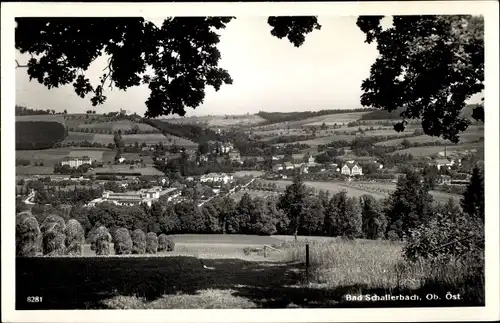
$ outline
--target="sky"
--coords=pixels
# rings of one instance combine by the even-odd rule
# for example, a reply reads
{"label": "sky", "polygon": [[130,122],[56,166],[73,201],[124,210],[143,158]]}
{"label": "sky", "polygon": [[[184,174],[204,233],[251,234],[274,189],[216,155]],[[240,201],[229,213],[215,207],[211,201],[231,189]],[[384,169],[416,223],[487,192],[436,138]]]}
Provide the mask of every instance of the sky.
{"label": "sky", "polygon": [[[347,109],[360,108],[361,81],[369,76],[369,71],[378,54],[375,44],[366,44],[364,35],[356,25],[356,16],[318,16],[322,28],[307,35],[305,43],[299,48],[294,47],[287,39],[279,39],[270,35],[271,28],[267,23],[267,17],[241,17],[231,21],[224,30],[220,30],[221,39],[218,46],[222,57],[218,65],[228,70],[233,80],[233,85],[224,85],[217,93],[211,87],[207,87],[204,103],[194,110],[188,107],[186,115],[233,114],[256,113],[261,110],[266,111],[297,111],[329,109]],[[38,109],[66,110],[70,113],[81,113],[89,109],[104,113],[121,109],[143,115],[146,110],[145,102],[149,95],[149,89],[144,85],[128,89],[126,92],[106,89],[107,102],[101,106],[91,107],[90,98],[82,99],[75,94],[71,85],[49,90],[34,80],[30,82],[25,69],[16,68],[16,104]],[[95,82],[105,66],[106,59],[100,58],[90,66],[87,76]],[[16,58],[20,64],[27,62],[28,56],[16,52]],[[156,23],[163,20],[156,17],[149,19]]]}

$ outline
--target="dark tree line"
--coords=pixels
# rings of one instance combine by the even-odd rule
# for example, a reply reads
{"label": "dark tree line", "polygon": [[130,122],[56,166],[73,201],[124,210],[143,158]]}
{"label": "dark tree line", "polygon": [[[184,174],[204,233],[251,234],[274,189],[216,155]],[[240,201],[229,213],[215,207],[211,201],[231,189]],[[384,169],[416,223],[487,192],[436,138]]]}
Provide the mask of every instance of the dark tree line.
{"label": "dark tree line", "polygon": [[260,111],[256,114],[266,120],[263,125],[278,123],[282,122],[303,120],[309,118],[320,116],[345,113],[360,112],[373,111],[373,109],[361,108],[357,109],[340,109],[323,110],[315,111],[293,112],[270,112]]}

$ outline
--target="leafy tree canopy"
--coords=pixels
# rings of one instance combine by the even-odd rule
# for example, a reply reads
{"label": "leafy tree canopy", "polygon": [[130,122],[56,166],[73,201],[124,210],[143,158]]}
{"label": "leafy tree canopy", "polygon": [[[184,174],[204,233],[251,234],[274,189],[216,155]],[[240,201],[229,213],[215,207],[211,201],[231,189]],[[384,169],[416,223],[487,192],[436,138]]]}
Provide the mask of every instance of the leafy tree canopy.
{"label": "leafy tree canopy", "polygon": [[[424,133],[434,136],[441,136],[454,142],[458,142],[458,134],[467,128],[470,121],[460,114],[469,97],[484,90],[484,21],[483,17],[450,15],[451,16],[395,16],[391,27],[383,29],[381,25],[382,16],[362,16],[358,18],[357,25],[366,35],[366,43],[376,42],[379,56],[371,68],[369,78],[363,81],[361,102],[363,106],[368,106],[388,111],[393,111],[401,107],[405,108],[401,115],[402,121],[395,126],[395,130],[403,131],[408,119],[421,119]],[[478,120],[484,121],[483,103],[474,110],[472,117]]]}
{"label": "leafy tree canopy", "polygon": [[[217,92],[223,84],[232,84],[232,80],[228,72],[218,66],[221,55],[216,46],[219,42],[220,38],[216,31],[225,28],[234,17],[206,17],[172,18],[165,19],[160,27],[140,17],[128,18],[16,18],[16,50],[32,55],[26,66],[30,80],[35,79],[49,89],[63,85],[72,84],[77,95],[84,98],[90,93],[93,106],[104,103],[106,99],[104,92],[106,86],[114,87],[123,90],[146,83],[152,92],[146,102],[147,109],[146,117],[155,117],[172,114],[185,115],[186,107],[195,108],[203,103],[206,86],[212,86]],[[294,46],[299,47],[304,43],[306,34],[321,28],[315,17],[268,17],[268,23],[271,27],[271,35],[281,39],[286,37]],[[109,56],[108,64],[97,85],[93,85],[85,73],[93,61],[104,55]]]}

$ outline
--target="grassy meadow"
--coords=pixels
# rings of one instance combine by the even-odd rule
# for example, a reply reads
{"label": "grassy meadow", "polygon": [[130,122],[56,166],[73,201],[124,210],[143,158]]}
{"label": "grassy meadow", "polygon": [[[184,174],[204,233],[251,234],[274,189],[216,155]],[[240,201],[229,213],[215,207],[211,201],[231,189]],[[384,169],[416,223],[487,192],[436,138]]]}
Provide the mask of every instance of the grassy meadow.
{"label": "grassy meadow", "polygon": [[[337,193],[342,190],[346,191],[348,196],[356,197],[360,197],[366,194],[371,195],[378,199],[386,198],[388,194],[395,190],[397,184],[389,182],[376,183],[364,182],[350,182],[352,183],[345,182],[323,181],[304,181],[305,185],[313,188],[317,190],[326,190],[333,194]],[[449,198],[453,198],[458,201],[461,197],[461,195],[437,191],[430,191],[431,195],[439,202],[446,202]],[[287,186],[292,184],[292,180],[262,180],[266,183],[276,183],[279,188],[283,190]]]}
{"label": "grassy meadow", "polygon": [[[427,264],[408,265],[402,262],[400,242],[357,240],[352,241],[323,237],[299,237],[298,242],[288,236],[267,237],[238,235],[175,235],[176,251],[151,255],[94,256],[87,245],[84,257],[50,257],[16,258],[16,306],[17,310],[40,309],[170,309],[211,308],[295,308],[408,306],[464,306],[463,302],[441,300],[431,304],[425,300],[426,293],[446,293],[453,284],[453,278],[444,279],[443,274],[456,275],[466,267],[447,268],[436,271]],[[387,294],[419,295],[421,301],[363,302],[353,302],[346,299],[347,294],[354,295],[376,294],[380,296]],[[27,303],[25,298],[35,292],[44,299],[42,303]],[[305,244],[307,239],[310,245],[310,268],[305,270]],[[443,282],[443,287],[438,290],[434,284],[432,291],[428,282],[437,275]],[[272,245],[265,257],[260,249],[265,245]],[[476,294],[464,300],[475,306]],[[457,286],[459,292],[467,292],[466,287]],[[245,248],[255,250],[245,254]]]}

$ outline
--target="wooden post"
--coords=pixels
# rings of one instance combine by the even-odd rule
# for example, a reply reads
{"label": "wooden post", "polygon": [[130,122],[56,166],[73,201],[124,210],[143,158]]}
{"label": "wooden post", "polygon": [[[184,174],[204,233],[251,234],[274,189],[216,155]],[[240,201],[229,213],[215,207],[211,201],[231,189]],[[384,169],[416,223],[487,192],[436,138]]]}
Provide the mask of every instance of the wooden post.
{"label": "wooden post", "polygon": [[264,249],[264,257],[267,258],[267,247],[265,244]]}
{"label": "wooden post", "polygon": [[309,269],[309,245],[307,242],[306,247],[306,269]]}
{"label": "wooden post", "polygon": [[309,243],[306,243],[306,280],[308,284],[309,282]]}

